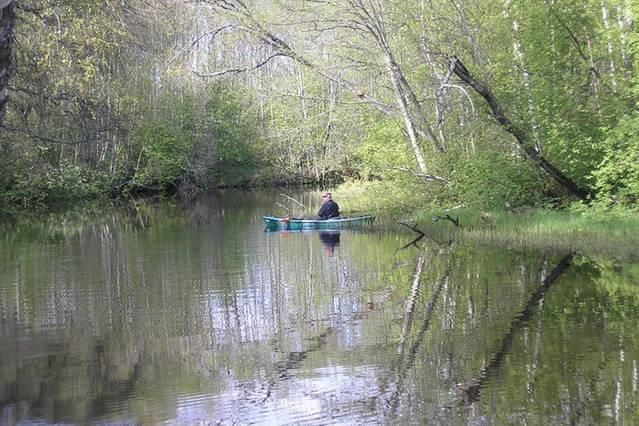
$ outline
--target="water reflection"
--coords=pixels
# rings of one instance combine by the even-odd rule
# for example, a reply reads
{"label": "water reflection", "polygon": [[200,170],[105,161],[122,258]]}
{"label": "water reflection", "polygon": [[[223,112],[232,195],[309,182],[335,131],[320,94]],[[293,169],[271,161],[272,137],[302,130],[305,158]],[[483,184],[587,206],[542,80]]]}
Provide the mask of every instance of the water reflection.
{"label": "water reflection", "polygon": [[514,317],[509,330],[502,338],[497,350],[490,358],[490,362],[478,372],[477,376],[470,380],[468,386],[463,389],[463,394],[462,403],[468,405],[475,403],[479,400],[481,389],[486,387],[486,383],[490,378],[499,374],[499,370],[505,358],[511,350],[512,343],[516,336],[543,307],[543,300],[546,293],[572,263],[574,255],[573,253],[569,253],[561,259],[557,265],[543,278],[541,284],[534,290],[525,306],[523,310]]}
{"label": "water reflection", "polygon": [[639,407],[639,266],[611,261],[461,244],[440,245],[424,239],[416,243],[406,234],[394,232],[263,232],[261,216],[273,206],[273,194],[230,192],[194,200],[187,206],[141,202],[136,206],[6,225],[0,250],[0,424],[31,423],[232,423],[309,424],[416,423],[465,424],[469,422],[586,424],[631,423]]}
{"label": "water reflection", "polygon": [[323,253],[328,257],[333,257],[336,249],[340,244],[341,230],[319,230],[315,229],[301,230],[285,230],[269,228],[267,227],[264,232],[271,232],[286,237],[292,234],[296,234],[303,233],[309,235],[318,235],[323,248]]}
{"label": "water reflection", "polygon": [[323,245],[324,249],[324,253],[328,256],[333,256],[336,248],[340,243],[340,234],[341,234],[339,230],[322,230],[318,231],[319,237]]}

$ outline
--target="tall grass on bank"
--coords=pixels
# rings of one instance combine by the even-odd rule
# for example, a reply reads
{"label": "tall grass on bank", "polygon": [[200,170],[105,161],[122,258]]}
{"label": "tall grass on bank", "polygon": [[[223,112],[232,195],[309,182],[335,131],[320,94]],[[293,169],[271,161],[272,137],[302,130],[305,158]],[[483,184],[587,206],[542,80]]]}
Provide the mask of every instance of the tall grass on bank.
{"label": "tall grass on bank", "polygon": [[[611,211],[583,212],[546,210],[540,209],[528,211],[524,213],[500,212],[485,212],[469,209],[459,209],[442,212],[423,211],[415,214],[415,221],[425,224],[429,221],[428,229],[436,235],[454,232],[456,237],[475,241],[502,245],[515,249],[533,249],[565,251],[573,251],[593,257],[602,256],[610,256],[639,261],[639,214],[630,212],[615,212]],[[446,215],[459,220],[460,226],[455,226],[452,221],[446,219]],[[433,225],[440,229],[433,230]]]}

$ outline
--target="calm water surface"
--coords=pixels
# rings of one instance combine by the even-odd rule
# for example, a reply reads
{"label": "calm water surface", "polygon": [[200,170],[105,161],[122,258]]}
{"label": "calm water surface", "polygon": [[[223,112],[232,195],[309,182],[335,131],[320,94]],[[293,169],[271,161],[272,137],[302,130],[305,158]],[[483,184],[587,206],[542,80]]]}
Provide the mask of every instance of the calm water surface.
{"label": "calm water surface", "polygon": [[[639,265],[560,253],[516,252],[501,248],[424,241],[406,246],[414,236],[401,231],[397,225],[337,232],[265,232],[261,215],[274,213],[279,194],[227,192],[204,196],[184,207],[169,203],[151,203],[0,224],[0,424],[392,424],[639,424]],[[303,202],[316,203],[309,194],[296,194]]]}

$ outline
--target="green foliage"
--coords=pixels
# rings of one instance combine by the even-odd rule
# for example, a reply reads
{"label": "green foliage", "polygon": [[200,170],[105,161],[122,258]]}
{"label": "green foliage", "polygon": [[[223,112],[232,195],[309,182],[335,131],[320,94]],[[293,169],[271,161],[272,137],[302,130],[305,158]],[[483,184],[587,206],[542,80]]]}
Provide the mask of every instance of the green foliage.
{"label": "green foliage", "polygon": [[252,162],[251,153],[252,144],[257,143],[258,137],[250,112],[238,100],[230,90],[220,87],[214,92],[215,96],[206,103],[206,112],[210,137],[217,141],[217,151],[220,161],[235,163],[243,163]]}
{"label": "green foliage", "polygon": [[617,121],[634,103],[632,92],[634,84],[627,76],[633,74],[628,38],[633,32],[628,22],[627,10],[618,6],[617,2],[593,0],[569,0],[560,2],[509,2],[502,15],[496,15],[490,20],[494,24],[484,42],[492,61],[498,98],[502,101],[507,113],[527,134],[532,143],[538,144],[546,158],[582,186],[593,186],[592,174],[603,158],[602,141],[606,136],[600,129],[614,127]]}
{"label": "green foliage", "polygon": [[[420,137],[429,172],[448,179],[451,185],[426,184],[410,173],[416,166],[396,105],[397,99],[383,62],[370,59],[381,54],[374,38],[340,27],[331,46],[318,45],[311,23],[320,21],[320,15],[339,20],[353,11],[338,3],[338,9],[321,7],[301,8],[298,23],[282,22],[276,12],[283,5],[269,2],[244,23],[265,28],[277,23],[284,39],[294,37],[299,51],[313,67],[278,56],[254,71],[224,81],[195,77],[192,70],[250,69],[247,51],[263,58],[263,46],[251,46],[251,34],[228,31],[190,45],[205,18],[221,27],[240,15],[216,14],[203,7],[129,0],[119,3],[63,0],[55,2],[23,1],[16,33],[16,70],[6,124],[11,131],[0,129],[3,157],[0,187],[8,199],[54,200],[63,196],[52,170],[76,176],[65,164],[76,164],[82,171],[94,170],[95,187],[108,191],[194,191],[221,186],[318,183],[360,178],[370,181],[371,205],[382,200],[385,206],[473,205],[484,208],[541,203],[550,188],[547,181],[513,149],[512,138],[488,116],[484,101],[454,76],[442,87],[447,70],[437,52],[459,55],[472,73],[492,90],[504,112],[549,161],[581,185],[596,189],[603,204],[612,197],[625,206],[637,205],[637,118],[621,118],[636,106],[638,39],[632,24],[638,5],[619,6],[614,0],[506,2],[497,6],[492,1],[480,0],[459,6],[433,1],[426,16],[420,4],[391,3],[376,12],[387,25],[388,46],[404,79],[401,83],[417,128],[433,130],[448,152],[433,151],[427,138]],[[391,112],[381,117],[371,113],[371,106]],[[69,194],[93,192],[70,186]],[[341,79],[350,84],[338,84],[325,75]],[[109,176],[111,188],[105,189],[104,176]],[[207,43],[216,44],[214,49],[202,48]],[[153,15],[142,12],[155,6]],[[445,95],[434,102],[433,94]]]}
{"label": "green foliage", "polygon": [[43,206],[76,200],[97,198],[106,193],[108,187],[107,178],[91,169],[81,167],[71,163],[65,162],[56,167],[47,169],[44,173],[27,173],[21,169],[15,169],[14,180],[1,196],[3,204],[24,207]]}
{"label": "green foliage", "polygon": [[390,120],[371,120],[364,124],[366,131],[363,140],[352,149],[351,159],[355,165],[353,170],[362,178],[366,180],[373,179],[381,179],[397,177],[399,168],[413,168],[414,160],[406,145],[401,129],[396,123]]}
{"label": "green foliage", "polygon": [[339,186],[339,188],[335,193],[335,198],[340,200],[341,209],[345,214],[366,213],[400,214],[404,212],[416,210],[425,206],[433,204],[436,198],[428,191],[429,187],[422,182],[409,175],[399,175],[392,179],[365,181],[347,181]]}
{"label": "green foliage", "polygon": [[129,37],[126,26],[133,23],[133,15],[117,16],[122,12],[107,2],[64,0],[55,2],[26,0],[20,4],[19,23],[16,27],[16,71],[12,78],[13,89],[10,108],[15,112],[9,126],[42,142],[61,141],[67,143],[71,140],[85,141],[109,126],[107,119],[116,119],[115,108],[111,108],[108,118],[104,106],[112,102],[118,85],[110,77],[122,45]]}
{"label": "green foliage", "polygon": [[516,155],[499,152],[478,152],[465,161],[457,162],[451,176],[453,184],[451,190],[452,194],[461,202],[487,209],[492,208],[503,208],[508,205],[515,207],[527,204],[538,204],[543,200],[545,184],[539,173],[530,162]]}
{"label": "green foliage", "polygon": [[185,168],[189,146],[188,136],[178,128],[172,128],[164,122],[146,121],[134,133],[134,143],[140,146],[140,165],[137,169],[130,185],[160,191],[168,191],[171,187],[176,185],[178,179]]}
{"label": "green foliage", "polygon": [[605,202],[617,202],[627,206],[636,206],[639,199],[639,113],[631,116],[625,116],[619,121],[618,125],[607,132],[607,137],[603,142],[604,158],[599,167],[593,174],[596,182],[595,186],[599,199]]}
{"label": "green foliage", "polygon": [[133,133],[133,145],[137,153],[134,175],[130,184],[130,188],[148,191],[171,192],[182,189],[192,191],[196,188],[205,189],[213,187],[242,185],[249,181],[255,170],[260,139],[256,130],[257,126],[251,110],[231,91],[221,86],[215,86],[199,98],[183,94],[176,98],[167,94],[158,98],[154,109],[146,111]]}
{"label": "green foliage", "polygon": [[215,146],[216,164],[210,171],[215,178],[215,186],[236,186],[246,184],[255,172],[257,157],[261,151],[261,137],[258,132],[259,126],[252,109],[248,103],[248,97],[242,100],[230,90],[221,86],[217,86],[212,89],[211,94],[205,105],[205,113],[204,122],[206,139],[213,142]]}
{"label": "green foliage", "polygon": [[[263,161],[260,167],[260,177],[262,181],[272,181],[291,185],[326,183],[340,180],[345,176],[351,176],[353,163],[348,157],[348,152],[351,146],[358,143],[360,128],[357,124],[360,111],[342,106],[331,94],[335,90],[330,82],[298,66],[294,66],[298,81],[292,82],[290,73],[276,73],[268,80],[273,92],[267,96],[258,91],[258,95],[263,103],[260,114],[266,148],[263,152]],[[300,93],[305,97],[300,99]]]}

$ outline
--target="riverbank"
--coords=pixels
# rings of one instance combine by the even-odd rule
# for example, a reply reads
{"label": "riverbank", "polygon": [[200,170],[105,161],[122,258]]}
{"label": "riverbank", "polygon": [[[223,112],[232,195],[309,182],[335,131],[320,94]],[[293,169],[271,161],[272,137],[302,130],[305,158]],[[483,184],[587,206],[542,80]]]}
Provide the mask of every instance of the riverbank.
{"label": "riverbank", "polygon": [[[343,215],[372,214],[376,216],[375,227],[379,229],[400,228],[408,232],[410,225],[435,241],[467,240],[485,244],[493,244],[517,250],[532,249],[563,252],[572,251],[591,257],[615,258],[633,261],[639,260],[639,212],[631,210],[586,208],[581,206],[557,210],[538,208],[503,210],[485,210],[469,207],[460,207],[449,209],[438,209],[420,206],[427,202],[416,195],[412,205],[398,205],[356,186],[345,185],[333,189],[335,198],[340,205]],[[31,211],[35,217],[40,217],[45,210],[53,223],[69,223],[69,216],[80,215],[85,223],[101,205],[114,203],[132,206],[132,217],[140,217],[140,206],[147,206],[154,198],[147,197],[136,200],[98,200],[75,203],[71,209],[58,206],[54,210],[46,209],[38,213]],[[291,197],[287,197],[274,191],[273,195],[277,201],[272,208],[276,210],[287,204],[300,216],[313,215],[317,206],[311,204],[315,198],[311,193],[303,208]],[[19,216],[28,222],[31,215],[25,211]],[[401,226],[400,221],[409,226]],[[176,205],[182,204],[176,200]]]}
{"label": "riverbank", "polygon": [[[459,206],[448,208],[438,208],[433,206],[447,201],[431,197],[423,191],[418,192],[413,188],[380,189],[380,185],[350,182],[335,188],[334,195],[347,214],[363,212],[377,215],[376,226],[381,228],[392,226],[400,227],[407,231],[412,226],[436,241],[465,240],[475,241],[481,244],[495,244],[513,249],[535,249],[563,252],[572,251],[591,257],[604,257],[639,261],[639,210],[628,207],[607,208],[601,205],[589,206],[579,203],[570,204],[566,201],[559,207],[532,207],[486,208]],[[403,226],[398,223],[403,222],[410,226]]]}
{"label": "riverbank", "polygon": [[409,216],[417,228],[436,239],[457,238],[476,241],[480,243],[495,244],[515,249],[534,249],[558,251],[573,251],[591,257],[611,257],[634,261],[639,260],[639,213],[625,210],[563,210],[531,209],[523,212],[495,211],[488,212],[475,209],[452,209],[450,210],[423,210],[414,212]]}

